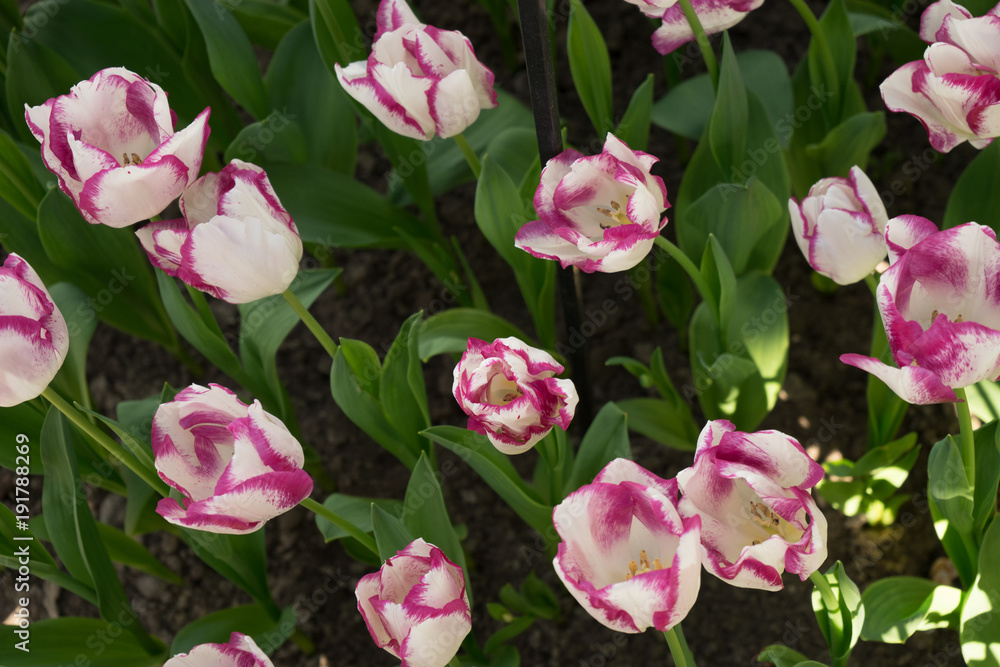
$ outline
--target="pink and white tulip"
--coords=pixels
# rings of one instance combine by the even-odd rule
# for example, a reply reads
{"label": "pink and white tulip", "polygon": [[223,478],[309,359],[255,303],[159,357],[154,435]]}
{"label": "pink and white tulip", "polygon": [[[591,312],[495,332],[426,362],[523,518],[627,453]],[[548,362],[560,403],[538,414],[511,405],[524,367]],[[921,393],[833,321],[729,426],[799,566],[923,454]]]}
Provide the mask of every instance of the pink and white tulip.
{"label": "pink and white tulip", "polygon": [[800,249],[814,270],[844,286],[865,279],[886,256],[885,226],[888,221],[886,209],[875,187],[867,176],[858,166],[851,168],[848,178],[837,177],[825,178],[815,184],[800,204],[791,198],[788,203],[793,231]]}
{"label": "pink and white tulip", "polygon": [[843,354],[840,360],[875,375],[908,403],[925,404],[959,401],[953,389],[963,388],[983,380],[996,380],[1000,374],[1000,256],[1000,246],[992,229],[975,223],[968,223],[940,232],[931,221],[915,216],[904,216],[889,220],[886,233],[892,265],[882,274],[877,293],[878,305],[896,367],[888,366],[877,359],[856,354]]}
{"label": "pink and white tulip", "polygon": [[677,509],[677,480],[663,480],[630,460],[616,459],[607,465],[594,480],[571,494],[553,510],[553,524],[562,541],[553,564],[558,575],[574,598],[600,623],[618,632],[639,633],[651,627],[664,632],[683,620],[695,603],[700,587],[701,565],[699,553],[701,521],[697,516],[682,518]]}
{"label": "pink and white tulip", "polygon": [[273,663],[269,658],[257,645],[251,637],[237,632],[232,632],[230,642],[225,644],[209,643],[197,645],[188,653],[175,655],[165,663],[163,667],[273,667]]}
{"label": "pink and white tulip", "polygon": [[453,393],[463,411],[469,416],[468,428],[487,436],[495,447],[506,454],[518,454],[528,451],[556,425],[566,430],[572,419],[579,398],[572,380],[554,378],[565,369],[547,352],[531,347],[514,337],[488,342],[474,338],[469,338],[467,350],[454,370]]}
{"label": "pink and white tulip", "polygon": [[421,23],[404,0],[381,0],[377,15],[377,28],[371,53],[367,61],[352,62],[345,67],[335,66],[337,77],[344,89],[389,128],[399,134],[421,140],[430,140],[436,135],[450,137],[459,134],[477,119],[481,109],[497,107],[497,95],[493,88],[494,74],[478,60],[468,39],[458,31],[446,31]]}
{"label": "pink and white tulip", "polygon": [[216,533],[243,534],[255,531],[267,521],[293,508],[312,493],[313,481],[303,469],[304,457],[301,445],[279,420],[263,410],[258,400],[249,406],[241,402],[232,391],[213,383],[209,388],[193,385],[179,392],[173,401],[161,405],[154,415],[152,437],[155,465],[160,477],[183,495],[183,504],[172,498],[164,498],[157,504],[157,512],[170,523]]}
{"label": "pink and white tulip", "polygon": [[109,68],[97,72],[93,77],[72,87],[71,92],[34,107],[24,106],[28,128],[41,144],[41,154],[46,167],[57,176],[60,188],[68,195],[87,222],[120,228],[159,214],[198,177],[209,132],[208,121],[210,109],[206,108],[188,127],[174,133],[175,116],[169,107],[166,93],[156,84],[124,68]]}
{"label": "pink and white tulip", "polygon": [[[626,0],[636,5],[649,17],[662,19],[662,24],[654,33],[652,39],[654,48],[662,54],[666,55],[686,43],[693,41],[695,37],[677,0]],[[705,31],[709,35],[724,31],[736,25],[750,12],[763,4],[763,0],[692,0],[692,5]]]}
{"label": "pink and white tulip", "polygon": [[992,9],[986,16],[975,18],[963,7],[948,0],[941,0],[927,7],[921,18],[920,37],[929,43],[922,61],[909,62],[892,74],[881,86],[882,95],[887,107],[893,111],[910,113],[926,127],[932,148],[946,153],[967,140],[976,148],[983,148],[1000,134],[1000,5]]}
{"label": "pink and white tulip", "polygon": [[682,496],[679,506],[682,517],[701,517],[701,554],[704,567],[718,577],[738,587],[777,591],[783,587],[781,576],[784,571],[796,574],[803,580],[822,565],[827,556],[827,522],[808,491],[822,479],[824,472],[821,466],[811,459],[795,439],[777,431],[739,432],[727,420],[708,422],[700,435],[693,465],[677,474]]}
{"label": "pink and white tulip", "polygon": [[302,242],[292,218],[280,203],[263,169],[250,163],[234,160],[219,173],[209,173],[197,180],[179,199],[183,218],[150,223],[135,232],[153,263],[171,276],[178,277],[191,286],[231,303],[239,304],[282,293],[296,277],[303,250]]}
{"label": "pink and white tulip", "polygon": [[471,612],[462,568],[449,560],[441,549],[418,538],[385,562],[379,572],[366,575],[359,580],[356,591],[359,608],[374,642],[402,662],[401,667],[445,667],[457,653],[463,640],[471,630]]}
{"label": "pink and white tulip", "polygon": [[0,270],[0,407],[11,407],[36,398],[44,391],[60,369],[68,352],[69,337],[66,323],[40,278],[28,263],[16,254],[9,254]]}
{"label": "pink and white tulip", "polygon": [[515,236],[515,246],[539,258],[558,260],[563,267],[576,266],[586,272],[617,272],[633,267],[645,258],[667,221],[662,215],[670,206],[665,185],[660,177],[651,174],[650,169],[659,159],[644,152],[631,150],[625,143],[609,132],[601,154],[586,157],[571,148],[547,162],[534,197],[535,210],[540,219],[524,224]]}

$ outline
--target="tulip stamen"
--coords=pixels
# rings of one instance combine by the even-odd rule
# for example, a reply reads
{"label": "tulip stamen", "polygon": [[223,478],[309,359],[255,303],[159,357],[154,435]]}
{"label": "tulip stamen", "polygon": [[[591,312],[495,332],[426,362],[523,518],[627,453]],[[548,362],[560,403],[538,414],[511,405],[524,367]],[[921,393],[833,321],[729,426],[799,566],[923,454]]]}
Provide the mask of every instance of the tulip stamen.
{"label": "tulip stamen", "polygon": [[611,209],[601,207],[597,207],[597,211],[613,221],[608,224],[599,224],[602,230],[621,225],[632,224],[627,216],[626,212],[618,201],[612,200],[610,203]]}
{"label": "tulip stamen", "polygon": [[651,564],[646,550],[641,550],[639,556],[639,564],[634,559],[630,560],[625,580],[628,581],[639,574],[644,574],[650,572],[665,569],[659,558],[654,558]]}
{"label": "tulip stamen", "polygon": [[129,154],[122,152],[123,159],[122,164],[123,166],[136,165],[141,165],[143,159],[136,153],[131,153],[131,160]]}

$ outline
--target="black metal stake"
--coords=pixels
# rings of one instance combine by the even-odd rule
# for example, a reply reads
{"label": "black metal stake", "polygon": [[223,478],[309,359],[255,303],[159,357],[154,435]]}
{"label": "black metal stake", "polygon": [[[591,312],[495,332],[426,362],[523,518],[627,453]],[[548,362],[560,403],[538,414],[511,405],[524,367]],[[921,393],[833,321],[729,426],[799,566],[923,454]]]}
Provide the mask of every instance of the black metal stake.
{"label": "black metal stake", "polygon": [[[540,159],[543,166],[563,150],[553,61],[550,45],[546,0],[519,0],[518,8],[530,95]],[[564,318],[564,340],[569,346],[569,361],[579,400],[574,420],[582,431],[592,422],[593,412],[586,339],[581,332],[582,296],[578,278],[579,270],[574,268],[558,270],[558,287]],[[570,344],[570,333],[575,330],[584,342],[578,347]]]}

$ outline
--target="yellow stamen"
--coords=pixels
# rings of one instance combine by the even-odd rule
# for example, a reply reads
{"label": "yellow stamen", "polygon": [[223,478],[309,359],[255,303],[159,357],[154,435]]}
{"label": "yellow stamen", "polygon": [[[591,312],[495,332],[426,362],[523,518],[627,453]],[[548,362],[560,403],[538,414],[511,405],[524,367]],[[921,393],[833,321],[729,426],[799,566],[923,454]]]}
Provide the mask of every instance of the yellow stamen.
{"label": "yellow stamen", "polygon": [[642,574],[650,572],[665,569],[659,558],[655,558],[651,564],[646,550],[641,550],[639,556],[639,564],[634,559],[630,561],[628,569],[629,571],[626,575],[626,582],[638,574]]}

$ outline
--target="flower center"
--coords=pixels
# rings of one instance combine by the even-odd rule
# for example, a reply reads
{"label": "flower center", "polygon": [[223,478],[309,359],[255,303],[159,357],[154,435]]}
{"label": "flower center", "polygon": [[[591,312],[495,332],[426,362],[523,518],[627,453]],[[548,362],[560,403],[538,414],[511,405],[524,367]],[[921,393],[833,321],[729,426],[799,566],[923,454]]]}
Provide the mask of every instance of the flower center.
{"label": "flower center", "polygon": [[128,153],[123,153],[122,156],[123,157],[122,164],[123,166],[136,165],[141,165],[142,159],[138,154],[133,152],[131,155],[131,161]]}
{"label": "flower center", "polygon": [[639,556],[639,564],[633,558],[629,564],[626,576],[626,581],[630,580],[637,575],[664,569],[664,567],[659,559],[655,557],[651,564],[645,550],[641,550]]}
{"label": "flower center", "polygon": [[[797,542],[803,532],[773,511],[766,503],[750,500],[748,510],[751,521],[760,527],[769,537],[775,535],[779,536],[789,542]],[[758,545],[762,541],[754,539],[751,544]]]}
{"label": "flower center", "polygon": [[[620,225],[631,224],[631,220],[627,217],[626,211],[618,201],[612,200],[610,204],[611,208],[597,207],[597,211],[610,220],[608,223],[600,223],[601,229],[606,229]],[[629,200],[626,198],[626,207]]]}
{"label": "flower center", "polygon": [[[941,313],[937,309],[933,309],[931,316],[931,323],[933,323]],[[964,321],[963,317],[960,313],[954,321],[956,323],[960,323]]]}
{"label": "flower center", "polygon": [[514,381],[508,379],[501,374],[496,377],[490,384],[486,399],[489,404],[499,406],[507,405],[514,400],[523,396],[523,392]]}

